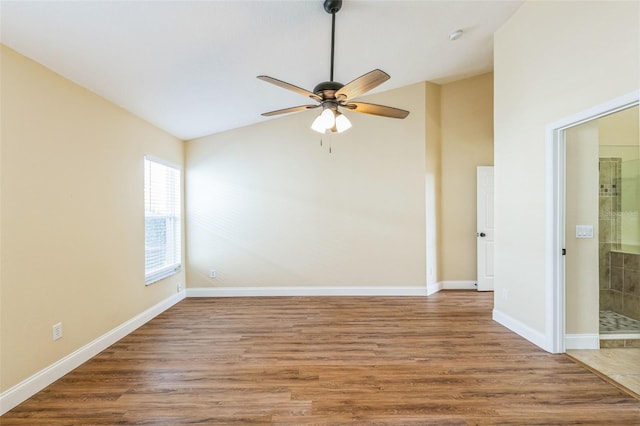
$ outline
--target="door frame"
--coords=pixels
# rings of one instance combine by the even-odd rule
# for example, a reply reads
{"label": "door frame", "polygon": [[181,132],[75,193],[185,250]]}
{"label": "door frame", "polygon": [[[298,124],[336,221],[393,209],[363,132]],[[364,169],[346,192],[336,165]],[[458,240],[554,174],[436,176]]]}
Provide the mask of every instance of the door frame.
{"label": "door frame", "polygon": [[577,125],[632,107],[640,103],[640,89],[632,92],[550,124],[546,126],[546,213],[545,248],[546,252],[545,291],[545,324],[546,350],[555,353],[565,353],[566,310],[565,259],[561,251],[565,248],[565,200],[566,130]]}

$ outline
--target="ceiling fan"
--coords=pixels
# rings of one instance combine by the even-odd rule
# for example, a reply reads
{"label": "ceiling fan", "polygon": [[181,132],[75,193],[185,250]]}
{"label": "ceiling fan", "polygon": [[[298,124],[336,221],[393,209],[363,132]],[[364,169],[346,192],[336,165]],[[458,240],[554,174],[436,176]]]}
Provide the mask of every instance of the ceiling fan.
{"label": "ceiling fan", "polygon": [[367,73],[344,85],[334,80],[335,15],[341,8],[343,0],[324,0],[324,10],[332,16],[331,49],[330,81],[322,82],[315,86],[312,92],[286,82],[267,76],[261,75],[256,78],[313,99],[317,104],[302,105],[263,113],[262,116],[272,116],[322,107],[323,111],[314,121],[311,128],[321,133],[327,130],[339,133],[351,127],[350,121],[340,112],[340,108],[356,112],[393,118],[402,119],[408,116],[409,111],[382,105],[353,101],[353,99],[375,88],[391,77],[382,70],[376,69]]}

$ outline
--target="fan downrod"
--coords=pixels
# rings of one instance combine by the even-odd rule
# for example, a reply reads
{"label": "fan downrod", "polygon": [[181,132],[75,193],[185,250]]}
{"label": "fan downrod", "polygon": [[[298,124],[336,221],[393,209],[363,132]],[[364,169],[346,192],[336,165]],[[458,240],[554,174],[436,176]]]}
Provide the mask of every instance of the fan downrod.
{"label": "fan downrod", "polygon": [[325,0],[324,3],[324,10],[328,13],[333,15],[334,14],[338,12],[341,8],[342,4],[342,0]]}

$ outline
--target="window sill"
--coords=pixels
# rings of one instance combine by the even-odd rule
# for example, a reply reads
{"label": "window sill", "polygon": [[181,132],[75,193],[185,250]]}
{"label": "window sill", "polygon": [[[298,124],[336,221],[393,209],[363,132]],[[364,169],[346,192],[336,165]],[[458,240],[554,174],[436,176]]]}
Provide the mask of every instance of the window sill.
{"label": "window sill", "polygon": [[176,265],[171,265],[155,271],[146,275],[145,278],[145,285],[150,285],[163,279],[181,272],[181,264],[174,264]]}

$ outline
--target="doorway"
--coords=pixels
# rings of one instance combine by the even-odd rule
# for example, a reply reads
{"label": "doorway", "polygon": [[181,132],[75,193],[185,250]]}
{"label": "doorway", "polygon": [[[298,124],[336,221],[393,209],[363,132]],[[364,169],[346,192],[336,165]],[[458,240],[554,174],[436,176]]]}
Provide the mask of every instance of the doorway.
{"label": "doorway", "polygon": [[[634,317],[640,318],[640,249],[640,212],[640,151],[638,109],[640,93],[635,92],[547,127],[548,194],[547,261],[547,342],[552,352],[563,352],[635,396],[640,397],[637,366],[640,359],[640,330]],[[612,130],[612,123],[620,128],[620,120],[632,119],[626,128]]]}
{"label": "doorway", "polygon": [[[640,338],[640,172],[639,107],[636,105],[565,129],[566,160],[565,171],[565,242],[566,326],[567,349],[611,347],[640,347],[635,340]],[[597,336],[591,344],[584,337],[592,334]]]}
{"label": "doorway", "polygon": [[[573,293],[567,293],[567,284],[565,280],[567,252],[566,219],[565,215],[567,203],[565,180],[566,180],[567,130],[571,128],[638,105],[640,98],[640,91],[633,92],[551,124],[547,125],[547,176],[546,180],[547,206],[546,295],[546,348],[553,353],[564,353],[566,348],[575,348],[594,349],[599,347],[599,322],[597,317],[599,294],[599,275],[590,274],[591,292],[581,290],[583,294],[595,294],[594,299],[584,305],[578,303],[578,319],[586,315],[589,319],[575,329],[572,322],[576,317],[574,311],[567,312],[567,299],[572,298],[571,303],[576,302]],[[591,223],[576,223],[572,229],[572,238],[591,239],[591,259],[599,267],[599,248],[597,240],[599,222],[597,217],[589,219]],[[598,178],[592,192],[598,194]],[[593,247],[596,243],[595,258]],[[595,314],[585,314],[586,310]],[[567,319],[570,323],[567,329]],[[595,158],[597,163],[598,153]]]}

